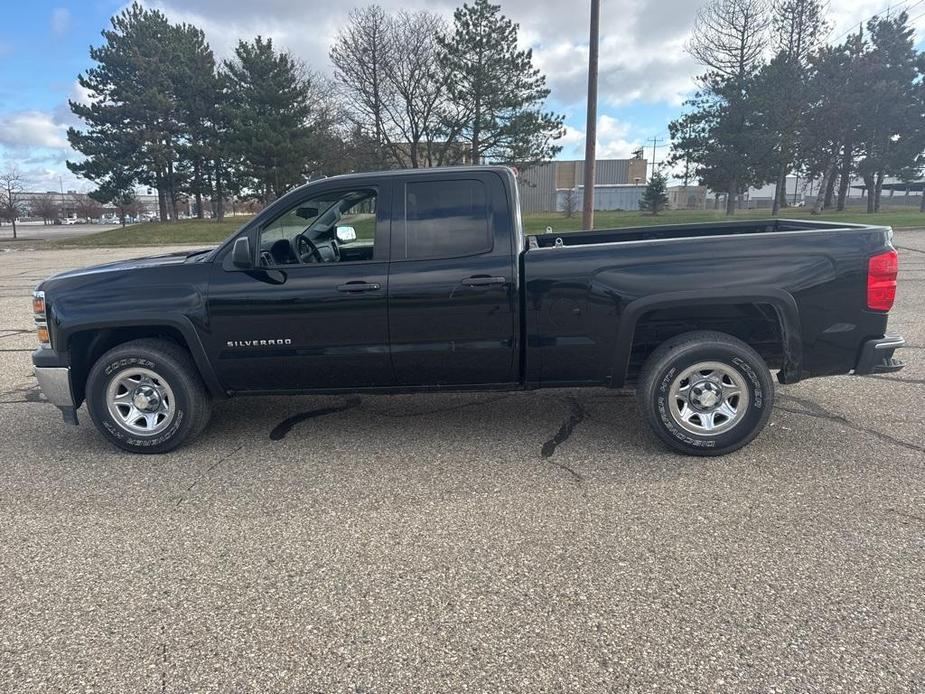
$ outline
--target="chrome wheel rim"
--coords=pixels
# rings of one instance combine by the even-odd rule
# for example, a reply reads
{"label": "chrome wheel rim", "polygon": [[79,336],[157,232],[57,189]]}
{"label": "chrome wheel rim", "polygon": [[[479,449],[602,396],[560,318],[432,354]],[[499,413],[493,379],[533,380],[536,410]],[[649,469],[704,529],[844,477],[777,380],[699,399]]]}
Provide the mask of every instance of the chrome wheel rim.
{"label": "chrome wheel rim", "polygon": [[119,426],[131,434],[148,436],[158,434],[169,427],[174,418],[176,408],[173,392],[167,381],[154,371],[142,368],[133,368],[120,373],[111,380],[107,389],[107,404],[110,415]]}
{"label": "chrome wheel rim", "polygon": [[744,376],[732,366],[718,362],[700,362],[685,369],[672,382],[669,393],[669,411],[674,422],[687,432],[700,436],[715,436],[727,432],[741,422],[747,412],[749,403],[749,393]]}

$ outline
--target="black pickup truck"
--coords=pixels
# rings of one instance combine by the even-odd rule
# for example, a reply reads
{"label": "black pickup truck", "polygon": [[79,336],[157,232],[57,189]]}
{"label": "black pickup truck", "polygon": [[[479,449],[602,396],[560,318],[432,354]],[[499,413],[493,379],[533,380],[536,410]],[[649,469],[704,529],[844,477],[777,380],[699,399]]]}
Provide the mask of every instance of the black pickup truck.
{"label": "black pickup truck", "polygon": [[137,452],[167,452],[204,429],[214,401],[238,394],[278,394],[636,386],[643,416],[666,445],[688,454],[719,455],[745,445],[759,433],[770,415],[774,394],[771,369],[782,384],[832,374],[889,372],[903,367],[893,356],[903,338],[887,335],[887,317],[895,296],[898,265],[890,228],[787,220],[743,221],[524,236],[515,177],[510,168],[470,167],[345,175],[307,184],[273,203],[217,248],[107,264],[57,275],[37,285],[32,302],[41,345],[32,357],[43,394],[73,423],[83,401],[100,432],[118,447]]}

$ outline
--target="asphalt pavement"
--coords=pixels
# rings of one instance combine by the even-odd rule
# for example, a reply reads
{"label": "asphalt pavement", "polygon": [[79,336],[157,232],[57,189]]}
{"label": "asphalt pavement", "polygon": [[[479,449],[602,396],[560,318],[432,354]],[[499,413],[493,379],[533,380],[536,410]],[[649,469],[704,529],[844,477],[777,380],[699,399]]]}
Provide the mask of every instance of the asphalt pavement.
{"label": "asphalt pavement", "polygon": [[166,692],[562,692],[922,692],[925,685],[925,231],[896,233],[901,255],[900,292],[890,325],[909,340],[904,372],[875,378],[837,377],[778,387],[777,407],[765,432],[747,448],[715,460],[669,454],[646,430],[629,393],[605,390],[399,396],[244,398],[218,404],[208,430],[192,444],[164,457],[134,456],[114,450],[96,433],[83,409],[81,427],[69,428],[37,392],[29,358],[33,343],[29,291],[38,279],[57,270],[143,253],[135,250],[0,250],[0,692]]}

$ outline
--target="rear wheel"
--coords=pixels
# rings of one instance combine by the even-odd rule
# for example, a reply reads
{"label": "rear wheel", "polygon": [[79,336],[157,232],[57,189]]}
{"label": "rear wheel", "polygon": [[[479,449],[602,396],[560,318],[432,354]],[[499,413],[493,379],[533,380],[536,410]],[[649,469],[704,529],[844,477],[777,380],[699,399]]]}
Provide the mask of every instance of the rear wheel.
{"label": "rear wheel", "polygon": [[674,450],[691,455],[714,456],[731,452],[747,444],[758,435],[770,416],[774,395],[770,371],[761,356],[745,343],[727,334],[709,331],[685,333],[664,343],[650,355],[641,372],[637,392],[639,403],[646,419],[655,434]]}
{"label": "rear wheel", "polygon": [[210,397],[188,352],[174,343],[157,339],[141,339],[122,344],[105,353],[92,368],[87,381],[87,404],[90,415],[98,430],[115,445],[129,451],[143,453],[163,453],[174,449],[190,438],[198,435],[208,422],[211,409]]}

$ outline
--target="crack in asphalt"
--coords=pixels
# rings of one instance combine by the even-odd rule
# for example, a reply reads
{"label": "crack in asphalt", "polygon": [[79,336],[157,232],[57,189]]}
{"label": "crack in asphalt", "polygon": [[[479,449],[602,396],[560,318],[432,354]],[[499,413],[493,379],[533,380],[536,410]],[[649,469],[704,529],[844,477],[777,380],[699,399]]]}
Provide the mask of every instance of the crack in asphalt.
{"label": "crack in asphalt", "polygon": [[269,435],[270,439],[276,441],[281,440],[298,424],[307,420],[351,409],[361,404],[361,400],[358,396],[347,400],[343,405],[316,409],[297,414],[287,418],[274,427]]}
{"label": "crack in asphalt", "polygon": [[[191,492],[193,488],[209,474],[240,451],[245,445],[241,444],[230,451],[220,456],[218,460],[199,473],[195,480],[185,488],[185,492]],[[177,508],[185,501],[186,496],[181,493],[174,507]]]}
{"label": "crack in asphalt", "polygon": [[575,482],[581,485],[584,481],[584,477],[574,469],[564,463],[551,459],[558,447],[570,438],[575,429],[586,417],[586,410],[577,400],[569,398],[567,402],[570,412],[554,436],[544,443],[541,450],[541,457],[548,460],[551,464],[569,474]]}
{"label": "crack in asphalt", "polygon": [[925,446],[900,439],[874,428],[863,426],[852,421],[841,415],[832,412],[812,401],[788,395],[778,395],[778,401],[792,402],[806,409],[801,410],[784,407],[778,404],[774,407],[786,412],[828,420],[845,425],[859,432],[868,434],[885,442],[917,452],[925,453]]}
{"label": "crack in asphalt", "polygon": [[0,328],[0,339],[5,339],[7,338],[25,334],[33,333],[35,329],[6,329]]}
{"label": "crack in asphalt", "polygon": [[896,248],[899,249],[912,252],[925,254],[925,250],[918,249],[904,246],[901,246],[897,245]]}
{"label": "crack in asphalt", "polygon": [[920,516],[899,511],[894,508],[890,508],[886,511],[895,515],[922,523],[925,523],[925,517]]}

